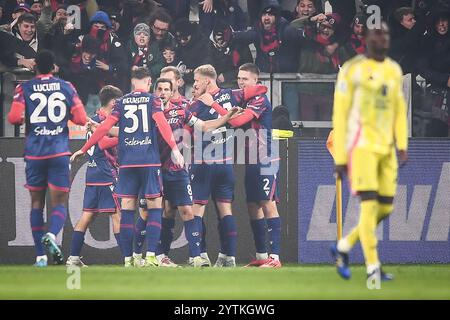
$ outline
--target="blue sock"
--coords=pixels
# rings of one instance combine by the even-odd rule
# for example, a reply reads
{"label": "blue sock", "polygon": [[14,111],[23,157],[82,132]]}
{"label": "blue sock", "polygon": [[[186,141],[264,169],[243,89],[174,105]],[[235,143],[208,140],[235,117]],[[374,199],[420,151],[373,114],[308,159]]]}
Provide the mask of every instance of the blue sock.
{"label": "blue sock", "polygon": [[50,220],[49,229],[48,231],[56,236],[61,230],[63,228],[67,214],[67,209],[62,205],[58,205],[52,209]]}
{"label": "blue sock", "polygon": [[187,241],[188,239],[189,251],[189,256],[191,257],[195,257],[200,255],[200,244],[201,240],[200,235],[198,228],[198,223],[196,223],[195,219],[193,219],[184,222],[185,234]]}
{"label": "blue sock", "polygon": [[84,243],[85,232],[78,231],[74,231],[72,237],[71,248],[70,255],[73,256],[80,256],[81,250]]}
{"label": "blue sock", "polygon": [[162,217],[162,221],[161,225],[162,225],[160,240],[157,251],[156,255],[163,254],[168,255],[169,253],[171,244],[173,240],[173,236],[175,224],[175,219],[173,218],[166,218]]}
{"label": "blue sock", "polygon": [[156,208],[152,209],[148,209],[148,216],[146,228],[147,246],[147,251],[156,253],[161,234],[162,212],[162,208]]}
{"label": "blue sock", "polygon": [[123,251],[123,257],[131,257],[132,255],[133,246],[134,224],[134,218],[135,210],[121,210],[120,231],[120,240],[121,246],[120,246]]}
{"label": "blue sock", "polygon": [[226,256],[227,248],[227,239],[225,226],[222,220],[222,219],[219,218],[218,222],[218,226],[220,245],[220,253],[225,254]]}
{"label": "blue sock", "polygon": [[135,236],[134,243],[134,252],[137,253],[142,253],[142,248],[145,240],[146,228],[147,221],[142,219],[143,218],[139,215],[136,222],[134,232],[134,238]]}
{"label": "blue sock", "polygon": [[237,231],[235,217],[232,215],[227,215],[222,218],[222,223],[226,240],[225,252],[224,253],[228,256],[235,256],[236,254],[237,236]]}
{"label": "blue sock", "polygon": [[265,220],[263,217],[262,219],[250,220],[251,228],[252,228],[253,236],[257,253],[267,253],[266,242],[266,231]]}
{"label": "blue sock", "polygon": [[41,239],[45,232],[44,224],[43,209],[32,209],[30,215],[30,222],[32,233],[33,238],[35,245],[36,256],[41,256],[45,254],[44,248],[41,242]]}
{"label": "blue sock", "polygon": [[121,247],[120,237],[120,233],[114,233],[114,236],[116,240],[117,244],[122,255],[123,255],[123,251]]}
{"label": "blue sock", "polygon": [[203,217],[198,216],[194,216],[198,229],[199,227],[200,235],[201,239],[200,248],[201,253],[205,253],[207,252],[206,247],[206,228]]}
{"label": "blue sock", "polygon": [[268,230],[268,234],[271,248],[271,253],[274,254],[279,255],[280,253],[281,230],[281,221],[280,217],[278,217],[274,218],[266,219],[267,223]]}

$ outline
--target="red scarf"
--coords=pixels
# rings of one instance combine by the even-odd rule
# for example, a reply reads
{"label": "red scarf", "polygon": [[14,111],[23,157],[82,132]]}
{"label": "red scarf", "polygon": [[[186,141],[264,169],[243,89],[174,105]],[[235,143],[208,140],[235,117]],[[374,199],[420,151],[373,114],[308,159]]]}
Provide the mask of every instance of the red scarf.
{"label": "red scarf", "polygon": [[[100,41],[101,42],[99,56],[106,58],[108,56],[108,52],[110,47],[110,42],[111,30],[101,30],[97,28],[93,27],[92,27],[89,34]],[[104,31],[103,35],[100,34]]]}
{"label": "red scarf", "polygon": [[147,46],[143,48],[137,47],[137,51],[133,61],[133,66],[143,67],[147,67],[148,62],[147,60],[148,48]]}
{"label": "red scarf", "polygon": [[319,34],[317,34],[315,40],[315,41],[321,45],[321,49],[317,50],[315,54],[318,59],[321,63],[327,63],[331,60],[335,69],[338,69],[341,63],[337,48],[331,56],[327,53],[324,51],[326,51],[325,46],[329,45],[333,43],[328,39],[324,38]]}
{"label": "red scarf", "polygon": [[275,27],[274,27],[270,30],[261,29],[263,30],[263,32],[262,41],[260,45],[261,50],[266,53],[273,51],[278,49],[280,45],[277,31]]}
{"label": "red scarf", "polygon": [[366,44],[364,38],[358,38],[358,36],[353,33],[351,36],[350,41],[350,43],[354,51],[358,54],[364,54],[366,51]]}

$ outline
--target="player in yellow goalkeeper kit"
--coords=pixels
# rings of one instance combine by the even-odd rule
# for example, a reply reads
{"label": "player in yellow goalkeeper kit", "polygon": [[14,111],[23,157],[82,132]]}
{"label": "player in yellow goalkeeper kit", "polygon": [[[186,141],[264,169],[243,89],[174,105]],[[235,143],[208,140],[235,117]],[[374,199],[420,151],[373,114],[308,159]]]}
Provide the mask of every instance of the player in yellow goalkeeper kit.
{"label": "player in yellow goalkeeper kit", "polygon": [[376,232],[377,224],[392,212],[397,180],[397,166],[396,147],[399,151],[399,160],[402,165],[407,159],[407,113],[405,100],[402,91],[402,70],[398,64],[386,56],[389,47],[390,39],[388,27],[384,22],[380,28],[367,29],[365,37],[367,45],[367,55],[358,55],[344,64],[338,75],[335,91],[333,117],[334,134],[333,145],[336,174],[341,177],[348,172],[352,193],[360,196],[361,208],[359,223],[346,237],[342,239],[331,249],[336,261],[338,273],[347,280],[351,275],[348,263],[348,253],[359,239],[362,246],[366,264],[368,277],[378,277],[382,280],[391,280],[392,276],[383,272],[378,257]]}

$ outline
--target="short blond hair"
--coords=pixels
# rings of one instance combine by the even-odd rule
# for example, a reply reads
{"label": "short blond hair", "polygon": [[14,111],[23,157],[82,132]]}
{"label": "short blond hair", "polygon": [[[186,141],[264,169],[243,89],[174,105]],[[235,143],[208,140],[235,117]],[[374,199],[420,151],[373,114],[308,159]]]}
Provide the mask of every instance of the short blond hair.
{"label": "short blond hair", "polygon": [[207,77],[214,80],[217,80],[217,73],[214,67],[210,64],[205,64],[207,65],[202,65],[198,67],[194,70],[194,74],[199,74],[202,76]]}
{"label": "short blond hair", "polygon": [[167,66],[163,68],[162,68],[160,72],[160,74],[172,72],[174,73],[176,80],[178,80],[182,78],[182,76],[178,68],[177,68],[173,66]]}

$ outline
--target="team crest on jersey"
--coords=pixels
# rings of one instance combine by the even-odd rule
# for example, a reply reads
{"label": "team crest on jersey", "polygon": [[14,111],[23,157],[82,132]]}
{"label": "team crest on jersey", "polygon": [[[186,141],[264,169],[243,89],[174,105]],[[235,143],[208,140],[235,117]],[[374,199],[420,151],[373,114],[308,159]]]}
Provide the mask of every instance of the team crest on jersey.
{"label": "team crest on jersey", "polygon": [[172,117],[176,117],[178,114],[177,110],[171,110],[169,113],[170,116]]}

